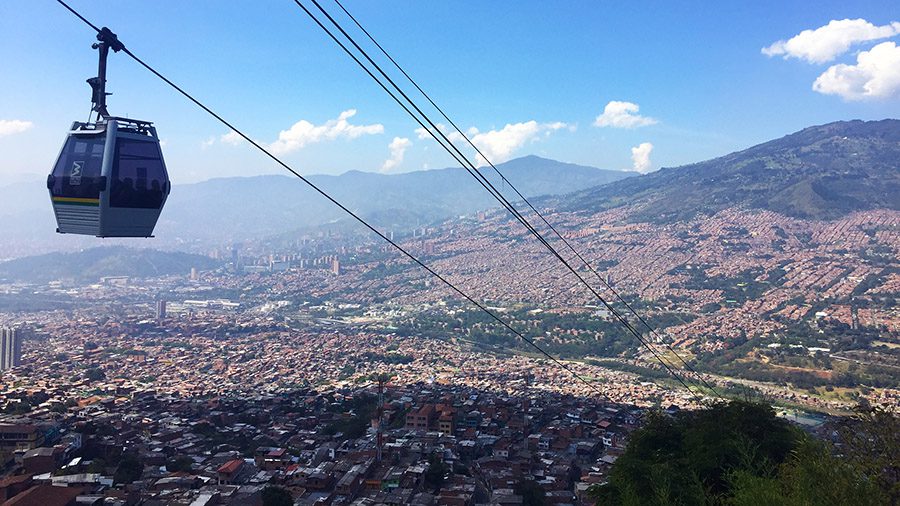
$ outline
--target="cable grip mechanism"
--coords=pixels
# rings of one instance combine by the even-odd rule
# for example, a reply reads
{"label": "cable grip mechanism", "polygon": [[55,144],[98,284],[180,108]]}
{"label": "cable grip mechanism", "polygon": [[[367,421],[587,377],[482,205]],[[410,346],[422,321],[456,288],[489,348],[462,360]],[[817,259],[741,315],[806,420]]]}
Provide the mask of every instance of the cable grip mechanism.
{"label": "cable grip mechanism", "polygon": [[97,39],[99,42],[92,44],[92,48],[99,50],[98,74],[94,77],[87,79],[87,83],[92,87],[92,111],[97,112],[99,117],[105,119],[109,116],[106,103],[106,97],[112,93],[106,93],[106,81],[107,59],[109,48],[116,52],[125,49],[125,46],[109,28],[104,27],[97,33]]}

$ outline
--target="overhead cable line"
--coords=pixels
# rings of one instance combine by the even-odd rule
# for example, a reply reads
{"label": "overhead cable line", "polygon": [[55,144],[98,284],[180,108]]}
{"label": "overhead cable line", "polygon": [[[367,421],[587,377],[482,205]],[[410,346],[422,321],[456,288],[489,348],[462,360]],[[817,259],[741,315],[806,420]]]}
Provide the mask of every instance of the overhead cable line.
{"label": "overhead cable line", "polygon": [[616,297],[630,312],[636,316],[643,325],[681,361],[683,365],[696,375],[706,386],[718,395],[717,391],[657,333],[655,329],[621,296],[617,290],[595,270],[592,266],[546,218],[487,157],[468,136],[434,101],[370,33],[343,5],[340,0],[334,0],[339,7],[367,37],[391,62],[427,100],[456,131],[497,174],[505,184],[509,185],[520,199],[539,217],[568,248]]}
{"label": "overhead cable line", "polygon": [[[514,328],[495,313],[476,300],[376,228],[272,153],[262,145],[252,139],[231,123],[134,54],[125,46],[121,50],[135,61],[215,119],[233,131],[257,149],[347,214],[439,280],[512,333],[534,348],[558,367],[562,368],[599,395],[609,401],[608,396],[595,385],[566,364],[553,356],[536,343]],[[64,0],[55,0],[60,4],[97,32],[101,30],[68,5]]]}
{"label": "overhead cable line", "polygon": [[[588,288],[620,322],[689,393],[698,396],[671,366],[649,345],[624,316],[608,303],[528,221],[459,150],[440,129],[405,93],[334,19],[316,0],[311,0],[321,12],[383,77],[422,117],[421,119],[412,112],[407,105],[396,96],[351,50],[305,6],[298,0],[293,1],[378,84],[455,159],[506,209]],[[429,124],[431,128],[424,126],[423,120]]]}
{"label": "overhead cable line", "polygon": [[[705,386],[721,397],[714,387],[710,384],[662,338],[652,326],[630,305],[610,283],[601,276],[593,267],[572,245],[518,189],[473,142],[469,137],[420,86],[386,50],[374,37],[339,0],[333,0],[338,6],[381,52],[426,99],[455,130],[497,174],[505,184],[509,185],[517,195],[569,249],[622,304],[662,343],[680,360],[682,364],[699,378]],[[317,1],[312,1],[318,5]]]}
{"label": "overhead cable line", "polygon": [[[623,316],[614,308],[588,283],[580,275],[547,241],[468,159],[421,110],[393,81],[356,41],[352,38],[316,0],[311,1],[369,62],[423,118],[432,128],[426,128],[421,119],[414,115],[405,104],[380,81],[329,29],[298,0],[293,1],[317,24],[365,71],[450,154],[496,199],[584,284],[607,308],[620,322],[656,359],[660,364],[692,394],[696,395],[680,376],[643,338]],[[437,137],[439,136],[448,144],[449,148]]]}

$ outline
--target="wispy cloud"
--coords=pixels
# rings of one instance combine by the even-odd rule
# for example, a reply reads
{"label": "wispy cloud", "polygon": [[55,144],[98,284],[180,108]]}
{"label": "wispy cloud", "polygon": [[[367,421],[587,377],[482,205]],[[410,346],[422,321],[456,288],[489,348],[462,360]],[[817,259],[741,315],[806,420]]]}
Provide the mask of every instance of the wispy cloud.
{"label": "wispy cloud", "polygon": [[242,136],[233,130],[219,136],[211,136],[201,142],[201,149],[207,149],[217,144],[227,144],[233,146],[237,146],[244,140]]}
{"label": "wispy cloud", "polygon": [[642,116],[638,113],[640,109],[638,105],[634,103],[625,101],[610,101],[605,107],[603,113],[596,117],[594,125],[598,127],[608,127],[628,129],[632,129],[652,125],[658,123],[658,119]]}
{"label": "wispy cloud", "polygon": [[[467,129],[466,134],[471,141],[483,154],[488,159],[476,154],[476,165],[486,165],[488,160],[495,164],[507,161],[526,144],[537,141],[557,131],[563,129],[574,130],[576,126],[561,122],[540,123],[534,120],[523,122],[507,124],[502,128],[482,132],[474,127]],[[461,148],[468,144],[461,134],[455,131],[450,131],[444,124],[437,124],[439,130],[444,133],[447,138]],[[429,131],[423,128],[419,128],[414,131],[419,139],[431,138]]]}
{"label": "wispy cloud", "polygon": [[354,108],[341,113],[338,118],[329,120],[320,125],[316,125],[306,120],[301,120],[297,122],[288,129],[280,132],[277,140],[269,145],[270,150],[276,154],[286,154],[302,148],[307,145],[325,141],[332,141],[340,138],[349,139],[354,139],[364,135],[382,134],[385,128],[381,124],[359,125],[354,125],[347,121],[358,113]]}
{"label": "wispy cloud", "polygon": [[0,137],[3,137],[16,134],[21,133],[33,128],[33,123],[29,121],[17,120],[10,120],[0,119]]}
{"label": "wispy cloud", "polygon": [[220,136],[219,141],[226,144],[234,145],[238,145],[244,140],[242,136],[235,131],[231,131],[227,133]]}
{"label": "wispy cloud", "polygon": [[[423,127],[419,127],[414,130],[415,134],[419,140],[423,140],[431,138],[432,136],[430,132],[434,129],[427,129]],[[444,125],[440,123],[436,123],[438,130],[446,135],[450,135],[450,130]],[[453,131],[453,135],[459,137],[457,133]]]}
{"label": "wispy cloud", "polygon": [[394,137],[392,141],[388,146],[390,151],[390,157],[382,164],[382,172],[387,172],[399,166],[403,161],[406,150],[413,145],[409,138]]}
{"label": "wispy cloud", "polygon": [[852,46],[860,43],[892,37],[900,33],[900,22],[893,22],[879,27],[864,19],[831,20],[827,25],[812,30],[808,29],[787,40],[780,40],[762,49],[762,53],[768,56],[782,55],[785,59],[792,58],[800,59],[813,63],[825,63],[831,61],[848,51]]}

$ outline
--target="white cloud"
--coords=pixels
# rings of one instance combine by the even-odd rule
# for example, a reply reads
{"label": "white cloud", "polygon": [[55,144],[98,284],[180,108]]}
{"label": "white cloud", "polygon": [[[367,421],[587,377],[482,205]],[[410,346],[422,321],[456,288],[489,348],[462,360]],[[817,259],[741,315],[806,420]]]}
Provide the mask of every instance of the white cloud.
{"label": "white cloud", "polygon": [[[448,139],[455,143],[461,141],[466,144],[464,137],[457,131],[441,123],[436,123],[437,130],[444,134]],[[420,127],[414,130],[419,140],[431,139],[432,137],[431,132],[436,131],[431,127],[426,128]],[[470,138],[478,133],[478,128],[471,127],[466,130],[466,135]]]}
{"label": "white cloud", "polygon": [[[535,120],[505,125],[502,129],[478,133],[471,137],[472,142],[477,146],[487,159],[494,163],[501,163],[511,158],[513,152],[538,135],[542,128]],[[488,163],[479,157],[478,161],[479,165]]]}
{"label": "white cloud", "polygon": [[[502,129],[480,132],[472,127],[469,132],[472,141],[484,155],[487,159],[496,164],[509,160],[515,152],[527,143],[537,141],[542,132],[546,134],[568,127],[568,124],[560,122],[546,123],[542,124],[532,120],[531,121],[505,125]],[[476,165],[486,165],[487,161],[481,156],[477,156]]]}
{"label": "white cloud", "polygon": [[[430,132],[434,130],[430,128],[427,129],[422,127],[418,127],[414,131],[416,135],[419,140],[423,140],[428,139],[432,137]],[[440,123],[435,124],[441,132],[447,133],[447,129],[446,126]]]}
{"label": "white cloud", "polygon": [[805,60],[812,63],[824,63],[830,61],[849,50],[852,45],[864,42],[892,37],[900,33],[900,21],[881,26],[877,26],[863,19],[844,19],[831,21],[826,25],[813,30],[805,30],[786,41],[780,40],[761,50],[763,54],[770,56],[783,55],[784,59],[793,58]]}
{"label": "white cloud", "polygon": [[900,48],[893,42],[884,42],[877,45],[870,50],[861,52],[857,56],[857,61],[855,65],[840,64],[831,66],[813,82],[813,90],[820,93],[837,95],[847,100],[858,100],[888,98],[900,94]]}
{"label": "white cloud", "polygon": [[235,146],[240,144],[244,140],[242,136],[233,130],[228,133],[224,134],[220,136],[219,141],[223,143],[233,145]]}
{"label": "white cloud", "polygon": [[650,172],[652,168],[652,163],[650,159],[650,155],[653,149],[653,145],[647,141],[637,146],[631,148],[633,165],[634,170],[643,174]]}
{"label": "white cloud", "polygon": [[624,101],[611,101],[604,107],[604,112],[595,119],[594,125],[600,127],[608,127],[630,129],[651,125],[658,123],[656,119],[639,115],[639,106],[635,103]]}
{"label": "white cloud", "polygon": [[0,119],[0,137],[3,137],[20,133],[27,131],[33,127],[33,123],[29,121],[15,120],[4,120]]}
{"label": "white cloud", "polygon": [[399,166],[403,162],[405,151],[413,144],[408,138],[394,137],[392,141],[389,145],[390,154],[390,158],[385,161],[382,167],[382,172],[387,172]]}
{"label": "white cloud", "polygon": [[217,144],[226,144],[236,146],[240,144],[244,140],[242,136],[233,130],[219,136],[209,136],[206,140],[202,141],[200,147],[204,150],[209,148]]}
{"label": "white cloud", "polygon": [[280,132],[277,140],[268,146],[274,154],[285,154],[300,149],[309,144],[333,140],[340,138],[354,139],[364,135],[382,134],[385,128],[381,124],[361,125],[354,125],[347,121],[357,113],[354,108],[341,113],[337,119],[328,120],[323,125],[315,125],[305,120],[300,120],[288,129]]}
{"label": "white cloud", "polygon": [[[542,132],[546,137],[553,132],[563,129],[575,130],[575,126],[562,122],[540,123],[533,120],[530,121],[504,125],[503,129],[481,132],[473,126],[466,130],[466,135],[479,150],[493,163],[501,163],[510,159],[516,151],[527,143],[539,140]],[[462,149],[463,145],[468,145],[464,137],[454,130],[452,131],[444,125],[437,123],[437,127],[449,140]],[[431,138],[430,129],[419,128],[414,131],[419,139],[426,139]],[[476,165],[480,166],[489,164],[486,159],[476,154]]]}

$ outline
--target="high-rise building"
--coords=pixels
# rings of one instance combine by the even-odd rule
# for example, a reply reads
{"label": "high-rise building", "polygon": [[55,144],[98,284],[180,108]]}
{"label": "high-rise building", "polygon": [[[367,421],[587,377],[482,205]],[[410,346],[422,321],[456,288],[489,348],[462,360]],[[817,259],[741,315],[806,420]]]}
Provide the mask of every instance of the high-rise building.
{"label": "high-rise building", "polygon": [[167,309],[165,300],[157,300],[156,316],[157,320],[161,321],[165,319],[167,315]]}
{"label": "high-rise building", "polygon": [[0,370],[7,370],[21,364],[21,350],[22,332],[20,328],[0,328]]}
{"label": "high-rise building", "polygon": [[337,258],[333,258],[331,264],[331,270],[334,275],[340,275],[341,273],[341,269],[339,260]]}

